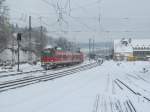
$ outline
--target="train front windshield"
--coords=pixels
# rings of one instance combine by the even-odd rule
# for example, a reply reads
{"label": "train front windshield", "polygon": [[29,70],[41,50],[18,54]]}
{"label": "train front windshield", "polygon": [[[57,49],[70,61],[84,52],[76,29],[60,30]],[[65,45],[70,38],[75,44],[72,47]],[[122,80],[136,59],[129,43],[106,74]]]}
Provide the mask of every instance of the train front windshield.
{"label": "train front windshield", "polygon": [[55,53],[54,54],[54,50],[50,49],[45,49],[47,50],[43,50],[41,53],[41,56],[44,56],[53,57]]}

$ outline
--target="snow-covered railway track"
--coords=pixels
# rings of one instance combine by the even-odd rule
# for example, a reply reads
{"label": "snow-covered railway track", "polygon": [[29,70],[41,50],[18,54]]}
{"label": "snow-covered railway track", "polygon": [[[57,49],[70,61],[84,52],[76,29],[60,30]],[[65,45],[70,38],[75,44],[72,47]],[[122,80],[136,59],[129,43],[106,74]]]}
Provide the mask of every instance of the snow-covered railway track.
{"label": "snow-covered railway track", "polygon": [[33,71],[23,72],[15,73],[4,75],[0,75],[0,79],[1,78],[7,77],[14,76],[25,74],[30,74],[31,73],[42,72],[46,70],[35,70]]}
{"label": "snow-covered railway track", "polygon": [[137,111],[131,100],[127,97],[123,99],[119,98],[116,96],[115,97],[113,96],[97,95],[93,106],[94,108],[93,107],[93,112],[137,112]]}
{"label": "snow-covered railway track", "polygon": [[6,73],[8,71],[0,71],[0,73]]}
{"label": "snow-covered railway track", "polygon": [[71,69],[55,73],[47,74],[47,75],[43,73],[42,75],[38,76],[29,76],[18,79],[8,81],[2,82],[0,84],[0,92],[3,92],[8,90],[17,88],[33,84],[40,82],[51,80],[65,76],[69,75],[82,71],[89,69],[90,69],[99,65],[100,64],[94,63],[90,64],[89,64],[81,66]]}
{"label": "snow-covered railway track", "polygon": [[122,102],[119,100],[116,101],[112,103],[111,101],[110,105],[111,103],[111,111],[114,112],[125,112],[123,111],[128,112],[137,112],[130,99],[128,99]]}
{"label": "snow-covered railway track", "polygon": [[[146,101],[150,102],[150,98],[147,97],[138,92],[125,83],[122,81],[118,79],[116,79],[115,82],[117,86],[118,86],[122,91],[123,89],[122,85],[123,86],[129,90],[129,91],[135,95],[142,97],[144,98],[142,99],[148,100]],[[121,88],[122,88],[122,89],[121,89]]]}
{"label": "snow-covered railway track", "polygon": [[[55,71],[62,70],[67,68],[71,68],[81,66],[80,64],[77,64],[75,65],[63,67],[61,66],[54,69],[46,70],[42,69],[34,70],[23,72],[13,73],[0,75],[0,79],[3,78],[13,77],[18,76],[23,76],[25,73],[25,75],[30,74],[44,72],[51,71]],[[4,72],[0,72],[1,73],[10,73],[6,71]]]}
{"label": "snow-covered railway track", "polygon": [[150,84],[150,81],[144,78],[144,77],[137,74],[132,75],[134,74],[128,74],[126,75],[132,78],[137,80],[141,80],[149,84]]}
{"label": "snow-covered railway track", "polygon": [[131,112],[137,112],[137,111],[133,105],[130,99],[129,99],[125,101],[126,108],[127,112],[128,112],[128,110]]}

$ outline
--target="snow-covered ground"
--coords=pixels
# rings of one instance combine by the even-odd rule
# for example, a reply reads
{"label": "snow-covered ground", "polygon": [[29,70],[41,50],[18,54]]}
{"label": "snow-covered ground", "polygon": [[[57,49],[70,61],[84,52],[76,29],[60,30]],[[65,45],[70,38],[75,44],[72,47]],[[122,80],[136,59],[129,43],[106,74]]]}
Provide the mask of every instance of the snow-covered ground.
{"label": "snow-covered ground", "polygon": [[[32,65],[27,63],[23,64],[20,64],[20,71],[22,72],[26,72],[31,71],[44,69],[41,67],[41,63],[39,61],[36,65]],[[7,72],[7,73],[10,72],[16,73],[17,71],[18,65],[16,65],[11,69],[9,69],[9,66],[4,67],[6,66],[1,66],[0,69],[0,73],[4,73]],[[81,64],[79,65],[82,65],[94,62],[92,59],[90,62],[87,60],[86,60]],[[7,70],[7,68],[8,68],[8,69]],[[1,75],[3,74],[0,74]]]}
{"label": "snow-covered ground", "polygon": [[[20,65],[20,70],[21,71],[17,72],[17,65],[15,66],[11,69],[2,69],[1,67],[0,72],[0,83],[7,81],[18,79],[24,78],[25,77],[40,76],[48,74],[56,73],[71,69],[82,66],[87,64],[94,63],[96,62],[93,60],[85,60],[83,63],[74,65],[73,66],[59,67],[55,68],[57,69],[53,69],[45,71],[41,66],[40,62],[35,65],[27,64],[29,63],[23,64]],[[34,72],[31,71],[38,71],[33,73]],[[32,72],[30,73],[25,73],[27,72]],[[14,75],[15,74],[17,75]]]}
{"label": "snow-covered ground", "polygon": [[[105,61],[102,65],[95,68],[84,71],[68,76],[47,82],[43,82],[17,89],[11,90],[6,92],[0,93],[0,112],[121,112],[118,110],[122,110],[122,112],[130,112],[130,109],[127,104],[128,101],[131,101],[137,112],[149,112],[150,108],[150,102],[143,98],[145,97],[150,98],[150,62],[123,62]],[[119,79],[130,87],[136,92],[140,93],[141,96],[133,94],[131,91],[124,86],[120,84],[123,89],[121,90],[114,81],[117,79]],[[146,70],[142,69],[146,67]],[[134,111],[132,107],[133,112]]]}
{"label": "snow-covered ground", "polygon": [[[20,64],[20,71],[25,72],[36,70],[42,69],[41,66],[40,62],[38,63],[36,64],[38,65],[32,65],[27,63],[23,64]],[[1,66],[0,69],[0,73],[4,73],[7,72],[7,73],[10,72],[16,73],[17,71],[18,66],[16,64],[15,66],[9,69],[10,66]],[[1,75],[3,74],[0,74]]]}

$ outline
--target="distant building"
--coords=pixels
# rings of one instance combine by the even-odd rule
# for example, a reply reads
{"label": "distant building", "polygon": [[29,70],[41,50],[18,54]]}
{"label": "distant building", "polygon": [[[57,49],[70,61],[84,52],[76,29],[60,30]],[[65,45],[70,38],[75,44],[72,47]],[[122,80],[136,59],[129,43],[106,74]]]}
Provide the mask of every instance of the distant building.
{"label": "distant building", "polygon": [[120,40],[114,40],[114,59],[117,60],[127,60],[128,57],[132,57],[133,55],[133,49],[131,44],[128,39],[122,39]]}
{"label": "distant building", "polygon": [[117,60],[147,60],[150,56],[150,39],[126,39],[122,38],[124,39],[118,40],[120,39],[114,40],[114,59]]}
{"label": "distant building", "polygon": [[139,60],[143,60],[144,59],[145,60],[149,58],[150,58],[150,39],[140,39],[138,40],[133,40],[132,44],[133,50],[133,56],[136,56]]}

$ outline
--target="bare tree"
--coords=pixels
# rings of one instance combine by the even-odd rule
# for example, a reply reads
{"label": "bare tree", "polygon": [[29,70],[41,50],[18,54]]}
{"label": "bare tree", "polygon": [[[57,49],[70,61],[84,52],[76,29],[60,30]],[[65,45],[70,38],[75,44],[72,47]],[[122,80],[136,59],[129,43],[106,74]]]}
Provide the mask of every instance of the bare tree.
{"label": "bare tree", "polygon": [[63,50],[70,51],[77,51],[76,46],[76,44],[67,40],[67,39],[63,37],[59,37],[61,38],[56,39],[55,44],[56,42],[56,46],[57,46],[63,49]]}
{"label": "bare tree", "polygon": [[9,26],[8,13],[8,7],[4,5],[5,0],[0,0],[0,50],[2,50],[6,48],[7,46],[8,40],[9,42],[10,32]]}

